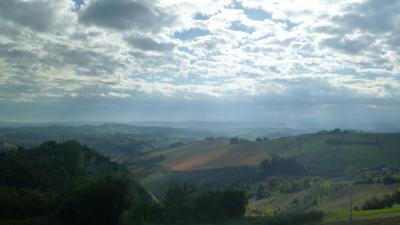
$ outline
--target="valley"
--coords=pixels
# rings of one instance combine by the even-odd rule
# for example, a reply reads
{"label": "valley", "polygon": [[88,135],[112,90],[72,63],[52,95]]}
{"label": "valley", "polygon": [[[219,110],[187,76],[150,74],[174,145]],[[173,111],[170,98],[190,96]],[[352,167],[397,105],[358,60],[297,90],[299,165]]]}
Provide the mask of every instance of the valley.
{"label": "valley", "polygon": [[[276,138],[263,136],[244,136],[234,137],[212,136],[212,131],[156,127],[143,127],[115,124],[97,126],[37,127],[1,128],[0,136],[3,152],[13,151],[20,146],[30,147],[38,145],[39,141],[55,135],[74,138],[108,156],[115,163],[121,164],[131,175],[134,180],[156,201],[162,201],[168,194],[172,185],[179,183],[187,184],[194,187],[195,196],[205,192],[229,189],[242,190],[248,200],[245,214],[247,218],[264,218],[290,213],[320,210],[324,213],[323,224],[355,224],[363,220],[373,223],[377,219],[391,221],[400,215],[400,208],[396,202],[391,206],[378,209],[362,210],[366,203],[374,198],[381,199],[400,190],[400,133],[370,133],[341,130],[337,129]],[[349,219],[351,207],[354,223],[346,223]]]}

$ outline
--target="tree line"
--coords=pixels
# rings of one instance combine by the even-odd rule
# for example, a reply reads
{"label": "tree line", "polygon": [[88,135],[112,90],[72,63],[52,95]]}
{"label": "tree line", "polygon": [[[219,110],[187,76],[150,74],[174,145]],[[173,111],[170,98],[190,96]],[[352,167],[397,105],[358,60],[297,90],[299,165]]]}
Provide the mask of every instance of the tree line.
{"label": "tree line", "polygon": [[305,167],[294,159],[292,158],[288,158],[282,157],[276,154],[272,154],[270,158],[271,159],[266,159],[261,162],[259,166],[259,169],[266,175],[303,175],[307,172],[306,171]]}
{"label": "tree line", "polygon": [[373,210],[378,209],[389,208],[393,206],[395,204],[400,204],[400,190],[398,190],[393,193],[394,194],[386,194],[379,198],[380,197],[375,197],[371,199],[367,200],[362,208],[362,210]]}

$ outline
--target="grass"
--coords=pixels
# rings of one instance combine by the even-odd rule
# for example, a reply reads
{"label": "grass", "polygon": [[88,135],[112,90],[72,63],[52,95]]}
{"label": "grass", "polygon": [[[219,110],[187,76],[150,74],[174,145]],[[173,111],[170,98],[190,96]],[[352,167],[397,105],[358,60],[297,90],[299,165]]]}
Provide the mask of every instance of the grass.
{"label": "grass", "polygon": [[[400,207],[395,207],[393,208],[389,208],[373,210],[365,210],[353,211],[353,219],[356,220],[367,219],[378,218],[382,218],[396,215],[400,215]],[[324,218],[324,222],[341,221],[350,219],[349,218],[349,211],[339,211],[335,212],[328,212],[326,213]]]}
{"label": "grass", "polygon": [[400,217],[398,216],[393,216],[395,217],[390,217],[374,219],[355,220],[351,221],[338,221],[334,222],[324,223],[324,225],[399,225],[400,223]]}
{"label": "grass", "polygon": [[258,166],[261,161],[267,157],[266,153],[260,150],[254,146],[254,143],[241,144],[235,145],[230,144],[228,139],[218,139],[209,141],[207,140],[175,148],[165,150],[157,151],[150,153],[154,156],[158,156],[160,155],[165,156],[165,160],[161,162],[161,165],[169,169],[176,171],[186,171],[201,170],[240,166]]}
{"label": "grass", "polygon": [[[327,134],[308,134],[290,137],[232,145],[227,138],[223,138],[212,140],[205,140],[175,148],[150,152],[149,157],[157,157],[162,155],[167,158],[158,164],[168,169],[176,171],[188,171],[220,168],[236,166],[258,166],[262,160],[268,158],[270,153],[276,153],[283,156],[292,157],[304,164],[309,171],[316,171],[321,174],[335,174],[342,173],[346,167],[351,165],[361,168],[374,168],[384,164],[390,167],[400,167],[400,162],[398,159],[400,156],[400,133],[377,134],[371,133],[362,133],[334,134],[331,133]],[[342,144],[328,144],[329,140],[339,140]]]}
{"label": "grass", "polygon": [[[240,144],[231,145],[227,138],[201,141],[175,148],[156,151],[149,154],[154,157],[162,155],[167,158],[159,164],[169,169],[177,171],[185,171],[221,168],[231,166],[256,166],[264,159],[268,158],[270,153],[274,153],[289,157],[293,157],[304,164],[310,171],[317,171],[323,173],[342,173],[347,166],[355,166],[359,168],[374,168],[382,165],[386,165],[390,167],[400,167],[400,148],[400,133],[388,134],[358,133],[340,134],[310,134],[274,139],[266,141],[256,141]],[[339,140],[342,144],[328,144],[329,140]]]}

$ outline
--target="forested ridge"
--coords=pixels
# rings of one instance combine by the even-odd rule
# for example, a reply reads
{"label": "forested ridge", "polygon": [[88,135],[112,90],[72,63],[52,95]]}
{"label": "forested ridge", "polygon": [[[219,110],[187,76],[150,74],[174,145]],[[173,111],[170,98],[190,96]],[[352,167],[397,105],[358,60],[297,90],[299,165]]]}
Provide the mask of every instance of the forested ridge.
{"label": "forested ridge", "polygon": [[16,149],[0,153],[0,225],[12,225],[45,225],[49,224],[72,225],[107,225],[130,224],[193,224],[225,221],[239,218],[244,215],[247,201],[244,191],[227,189],[223,190],[193,192],[195,187],[185,184],[176,183],[170,186],[165,198],[156,200],[135,181],[133,176],[123,165],[113,162],[107,157],[75,141],[69,141],[61,143],[52,141],[44,143],[35,149],[25,149],[20,146]]}

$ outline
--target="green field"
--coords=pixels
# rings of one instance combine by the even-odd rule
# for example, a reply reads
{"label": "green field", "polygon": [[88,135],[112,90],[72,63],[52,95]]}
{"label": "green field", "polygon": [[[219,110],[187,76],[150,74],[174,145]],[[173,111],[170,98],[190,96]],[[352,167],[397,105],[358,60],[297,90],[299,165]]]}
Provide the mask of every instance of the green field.
{"label": "green field", "polygon": [[[373,220],[380,221],[383,223],[378,223],[381,224],[387,224],[383,222],[383,221],[387,218],[396,217],[400,216],[400,207],[393,207],[395,208],[391,208],[372,210],[366,210],[354,211],[352,212],[354,221],[368,221]],[[339,211],[335,212],[330,212],[326,213],[324,219],[324,223],[335,224],[336,222],[345,221],[349,221],[350,216],[350,212],[348,211]],[[356,224],[361,223],[359,222],[355,222]],[[398,219],[397,222],[400,222]]]}
{"label": "green field", "polygon": [[222,138],[211,140],[205,140],[182,146],[175,148],[154,151],[143,157],[158,157],[163,156],[164,160],[159,162],[162,167],[177,171],[186,171],[208,169],[222,168],[230,166],[257,166],[264,159],[268,158],[271,153],[294,158],[305,165],[309,172],[317,174],[341,174],[347,166],[354,166],[360,168],[375,168],[383,165],[394,168],[400,168],[400,133],[387,134],[377,133],[328,133],[326,134],[307,134],[298,136],[288,137],[263,141],[253,141],[241,144],[230,144],[228,138]]}
{"label": "green field", "polygon": [[[329,133],[310,134],[267,140],[246,142],[239,144],[231,144],[229,138],[208,139],[172,148],[155,150],[129,159],[124,162],[138,177],[142,185],[152,192],[158,198],[162,198],[168,185],[175,181],[182,181],[194,184],[201,190],[206,190],[230,187],[244,189],[250,198],[248,216],[269,216],[278,213],[288,211],[320,209],[327,213],[324,222],[340,225],[345,223],[348,218],[349,200],[351,195],[353,199],[353,207],[361,208],[368,199],[392,193],[400,188],[399,184],[388,185],[381,183],[359,184],[355,185],[353,178],[347,176],[345,172],[347,167],[351,166],[359,169],[358,171],[374,171],[381,176],[378,168],[387,167],[395,169],[400,167],[400,133]],[[262,160],[270,158],[272,154],[278,154],[285,157],[292,157],[305,166],[307,170],[309,179],[320,179],[319,183],[313,183],[309,188],[291,192],[283,192],[275,190],[268,190],[269,195],[256,200],[255,195],[258,185],[268,186],[268,177],[260,177],[257,168]],[[374,222],[381,220],[389,221],[382,224],[397,225],[392,217],[400,216],[400,208],[365,211],[354,211],[353,220],[366,220]],[[282,184],[302,177],[282,177]],[[247,224],[248,220],[235,222]],[[258,219],[254,219],[253,223],[257,225]],[[348,224],[366,225],[352,222]]]}

